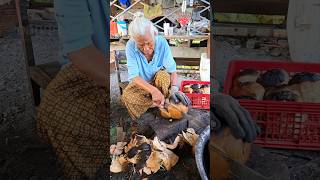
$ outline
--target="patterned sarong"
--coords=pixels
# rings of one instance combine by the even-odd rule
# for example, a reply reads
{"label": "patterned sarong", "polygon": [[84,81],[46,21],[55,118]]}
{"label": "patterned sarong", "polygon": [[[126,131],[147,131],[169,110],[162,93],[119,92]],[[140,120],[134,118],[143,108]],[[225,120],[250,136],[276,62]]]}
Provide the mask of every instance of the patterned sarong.
{"label": "patterned sarong", "polygon": [[[132,119],[136,120],[137,119],[149,109],[153,103],[151,94],[133,83],[131,83],[124,89],[122,97],[122,101],[125,105]],[[152,83],[152,84],[160,90],[162,94],[166,97],[169,95],[169,88],[171,83],[170,78],[170,74],[168,73],[164,70],[159,70],[156,74]]]}
{"label": "patterned sarong", "polygon": [[104,160],[108,158],[109,146],[109,126],[107,120],[107,90],[96,85],[96,83],[87,77],[87,75],[81,72],[72,65],[68,65],[60,71],[48,86],[45,91],[40,105],[38,111],[37,129],[39,136],[47,140],[53,147],[61,163],[64,172],[66,176],[71,179],[81,179],[94,177],[97,171],[103,163]]}

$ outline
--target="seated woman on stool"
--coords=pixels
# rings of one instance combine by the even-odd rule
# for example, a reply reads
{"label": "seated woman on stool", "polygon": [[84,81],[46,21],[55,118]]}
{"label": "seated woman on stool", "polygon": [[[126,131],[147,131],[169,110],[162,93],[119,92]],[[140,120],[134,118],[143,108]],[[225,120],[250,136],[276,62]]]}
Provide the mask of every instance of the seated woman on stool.
{"label": "seated woman on stool", "polygon": [[124,89],[122,99],[131,117],[135,120],[139,118],[143,114],[151,107],[157,107],[161,108],[164,106],[165,98],[178,95],[179,93],[180,101],[188,105],[188,99],[186,95],[179,91],[177,84],[176,64],[171,53],[170,48],[165,38],[158,35],[158,31],[154,26],[151,21],[144,17],[143,13],[139,12],[135,14],[135,19],[129,24],[129,34],[131,39],[127,42],[126,49],[126,54],[130,84]]}

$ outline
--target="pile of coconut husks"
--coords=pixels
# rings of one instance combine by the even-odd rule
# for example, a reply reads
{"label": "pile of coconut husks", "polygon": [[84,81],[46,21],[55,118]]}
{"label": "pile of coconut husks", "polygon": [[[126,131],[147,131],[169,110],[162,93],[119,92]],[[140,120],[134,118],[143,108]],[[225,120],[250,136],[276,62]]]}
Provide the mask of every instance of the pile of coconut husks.
{"label": "pile of coconut husks", "polygon": [[125,142],[119,142],[110,146],[110,153],[112,160],[110,168],[110,172],[114,173],[127,172],[132,172],[136,175],[138,175],[143,178],[145,178],[152,174],[153,174],[162,169],[169,171],[172,167],[176,165],[179,159],[179,157],[171,151],[179,147],[183,147],[184,144],[190,144],[193,148],[193,154],[196,142],[198,138],[198,134],[192,128],[188,128],[185,133],[183,130],[182,133],[177,135],[173,143],[169,144],[159,140],[158,137],[154,137],[154,139],[149,139],[142,135],[137,134],[133,135],[129,143]]}

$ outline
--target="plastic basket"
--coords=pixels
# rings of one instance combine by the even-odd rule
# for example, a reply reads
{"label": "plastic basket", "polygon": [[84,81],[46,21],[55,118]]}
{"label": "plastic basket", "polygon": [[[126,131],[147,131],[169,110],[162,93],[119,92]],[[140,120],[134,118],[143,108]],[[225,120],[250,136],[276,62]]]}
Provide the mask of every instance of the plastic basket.
{"label": "plastic basket", "polygon": [[[250,112],[253,118],[261,128],[262,132],[257,138],[255,142],[265,147],[293,149],[316,150],[320,150],[320,104],[316,103],[296,102],[264,101],[250,100],[239,100],[240,104]],[[264,62],[248,61],[232,61],[229,65],[227,76],[224,86],[224,93],[229,94],[232,87],[233,78],[243,69],[250,68],[262,71],[275,68],[280,68],[285,69],[291,76],[293,73],[306,71],[309,72],[320,72],[320,64],[306,63],[276,62],[262,61]]]}
{"label": "plastic basket", "polygon": [[[190,99],[192,103],[192,108],[201,109],[210,109],[210,94],[194,94],[186,93],[186,94]],[[210,82],[208,81],[203,81],[189,80],[185,80],[181,82],[180,90],[182,91],[184,86],[186,85],[195,84],[199,84],[203,85],[204,84],[209,84],[210,86]]]}

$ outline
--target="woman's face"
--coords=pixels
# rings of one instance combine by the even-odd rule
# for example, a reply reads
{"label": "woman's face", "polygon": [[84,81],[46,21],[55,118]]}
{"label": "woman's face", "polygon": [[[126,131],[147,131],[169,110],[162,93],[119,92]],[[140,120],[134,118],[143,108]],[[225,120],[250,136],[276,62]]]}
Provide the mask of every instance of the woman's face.
{"label": "woman's face", "polygon": [[153,39],[150,33],[146,33],[146,35],[138,35],[134,38],[138,48],[145,56],[152,56],[154,51],[154,45],[155,47]]}

